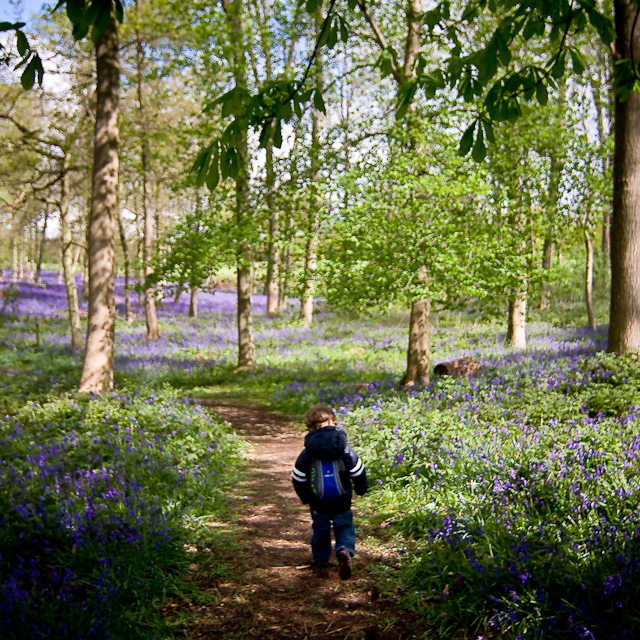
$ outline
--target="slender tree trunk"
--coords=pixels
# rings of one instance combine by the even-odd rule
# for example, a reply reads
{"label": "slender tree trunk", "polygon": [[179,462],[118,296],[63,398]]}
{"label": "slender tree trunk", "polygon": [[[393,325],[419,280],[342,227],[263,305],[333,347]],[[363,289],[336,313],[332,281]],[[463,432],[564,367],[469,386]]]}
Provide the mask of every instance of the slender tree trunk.
{"label": "slender tree trunk", "polygon": [[192,317],[197,319],[198,315],[198,287],[193,286],[190,291],[190,302],[188,316]]}
{"label": "slender tree trunk", "polygon": [[507,340],[510,346],[515,349],[522,349],[526,348],[526,324],[527,302],[526,290],[518,294],[514,299],[509,301],[508,320]]}
{"label": "slender tree trunk", "polygon": [[[136,29],[137,77],[137,92],[141,131],[141,157],[143,188],[144,244],[144,273],[145,279],[144,286],[145,312],[148,340],[157,340],[160,336],[155,299],[155,291],[153,287],[147,285],[147,280],[153,272],[151,264],[154,229],[154,219],[151,204],[151,192],[148,145],[148,129],[143,92],[144,52],[139,29]],[[136,10],[139,18],[139,4],[136,0]]]}
{"label": "slender tree trunk", "polygon": [[[320,132],[321,112],[313,108],[312,113],[312,136],[310,158],[310,178],[312,194],[310,204],[303,276],[300,317],[304,324],[308,326],[312,325],[316,279],[318,238],[322,200],[319,190],[321,176],[320,171]],[[315,84],[315,89],[319,94],[324,94],[323,59],[319,51],[316,57]],[[315,16],[315,23],[316,37],[320,33],[323,23],[321,8],[317,8]]]}
{"label": "slender tree trunk", "polygon": [[269,225],[269,242],[268,259],[266,283],[267,307],[267,315],[272,316],[276,315],[280,312],[278,287],[279,277],[278,269],[280,260],[279,241],[279,212],[275,206],[274,190],[275,180],[275,176],[273,162],[273,143],[270,141],[266,148],[267,198],[267,205],[270,212]]}
{"label": "slender tree trunk", "polygon": [[588,323],[589,329],[593,331],[596,327],[593,303],[593,281],[594,259],[593,243],[591,235],[586,228],[584,232],[586,258],[585,271],[585,288]]}
{"label": "slender tree trunk", "polygon": [[19,258],[18,249],[18,244],[17,233],[12,237],[11,244],[12,256],[11,279],[15,281],[19,280],[19,263],[18,256]]}
{"label": "slender tree trunk", "polygon": [[[401,382],[401,386],[408,387],[415,385],[425,385],[429,383],[430,375],[430,322],[431,300],[426,295],[423,299],[413,302],[411,306],[409,336],[407,352],[407,367],[406,372]],[[422,268],[418,277],[426,283],[426,269]]]}
{"label": "slender tree trunk", "polygon": [[[428,384],[430,377],[430,319],[431,301],[427,291],[427,275],[426,268],[422,267],[417,275],[418,280],[425,283],[425,298],[413,302],[411,308],[409,338],[407,354],[407,370],[401,382],[402,386],[410,386],[414,384]],[[406,12],[407,34],[405,44],[404,64],[398,81],[401,85],[416,78],[415,64],[420,50],[420,44],[422,5],[421,0],[409,0],[406,6]],[[417,148],[417,140],[412,136],[409,143],[413,149]],[[415,110],[416,103],[414,99],[408,110],[409,115]]]}
{"label": "slender tree trunk", "polygon": [[19,271],[19,281],[24,282],[26,279],[26,253],[24,233],[24,227],[20,231],[20,246]]}
{"label": "slender tree trunk", "polygon": [[84,364],[79,388],[80,392],[102,393],[105,387],[111,387],[113,379],[113,355],[115,320],[114,289],[114,221],[116,213],[119,160],[118,155],[119,132],[118,127],[119,101],[119,78],[118,37],[113,15],[109,27],[101,34],[96,44],[96,55],[97,97],[94,148],[93,187],[88,233],[89,285],[88,324]]}
{"label": "slender tree trunk", "polygon": [[69,155],[65,154],[63,161],[61,185],[61,195],[59,205],[62,242],[62,261],[65,287],[67,299],[72,348],[73,352],[79,352],[83,346],[83,336],[79,312],[78,293],[75,280],[75,273],[73,256],[72,233],[68,218],[68,211],[70,198],[68,173],[69,161]]}
{"label": "slender tree trunk", "polygon": [[[640,93],[632,91],[623,103],[617,94],[615,101],[614,203],[611,230],[611,296],[608,351],[622,353],[640,350],[640,108]],[[627,0],[616,0],[614,4],[617,39],[616,51],[622,60],[630,58],[629,44],[635,13],[632,3]],[[640,53],[640,29],[633,34],[635,51]]]}
{"label": "slender tree trunk", "polygon": [[124,226],[120,209],[118,207],[117,212],[117,218],[119,234],[124,258],[124,290],[125,314],[126,322],[130,324],[133,320],[131,305],[130,274],[130,262],[129,249],[126,237]]}
{"label": "slender tree trunk", "polygon": [[180,299],[182,292],[182,288],[178,288],[176,291],[176,293],[173,302],[174,305],[178,303]]}
{"label": "slender tree trunk", "polygon": [[[238,360],[238,369],[253,371],[256,366],[256,357],[253,326],[252,301],[252,272],[253,256],[249,236],[248,201],[249,192],[248,157],[248,146],[246,130],[237,145],[238,152],[243,159],[236,180],[236,224],[240,238],[237,256],[237,292]],[[242,0],[223,0],[223,7],[232,32],[234,64],[234,73],[236,86],[246,88],[247,78],[242,17]]]}
{"label": "slender tree trunk", "polygon": [[[554,250],[554,243],[552,233],[549,229],[544,240],[542,260],[542,268],[547,272],[551,269]],[[547,309],[549,305],[549,301],[551,293],[551,288],[548,282],[545,282],[543,286],[543,291],[540,302],[540,311]]]}
{"label": "slender tree trunk", "polygon": [[39,282],[41,277],[41,270],[43,261],[45,242],[46,244],[46,232],[49,214],[50,212],[48,203],[47,205],[44,214],[43,226],[42,233],[38,249],[38,252],[35,278],[36,282]]}

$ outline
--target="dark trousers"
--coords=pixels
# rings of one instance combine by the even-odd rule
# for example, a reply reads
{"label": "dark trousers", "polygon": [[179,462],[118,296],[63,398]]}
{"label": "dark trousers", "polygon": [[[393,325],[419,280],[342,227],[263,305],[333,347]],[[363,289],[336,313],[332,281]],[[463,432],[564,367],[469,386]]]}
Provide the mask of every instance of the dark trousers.
{"label": "dark trousers", "polygon": [[328,562],[331,555],[331,526],[333,523],[333,530],[335,538],[335,548],[336,556],[342,550],[347,550],[352,557],[355,553],[355,544],[356,538],[351,509],[337,514],[327,514],[311,510],[313,534],[311,544],[313,557],[316,562]]}

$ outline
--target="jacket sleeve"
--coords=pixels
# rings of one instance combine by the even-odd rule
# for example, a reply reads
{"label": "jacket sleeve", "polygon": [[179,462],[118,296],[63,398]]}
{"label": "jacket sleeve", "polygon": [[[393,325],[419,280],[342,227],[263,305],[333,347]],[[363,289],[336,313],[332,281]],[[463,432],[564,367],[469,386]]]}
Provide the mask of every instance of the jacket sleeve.
{"label": "jacket sleeve", "polygon": [[298,496],[303,504],[308,504],[311,496],[311,487],[309,477],[309,461],[306,449],[300,453],[292,470],[291,476],[294,488]]}
{"label": "jacket sleeve", "polygon": [[366,473],[366,469],[362,461],[351,447],[347,447],[347,452],[349,456],[350,464],[349,472],[350,478],[353,484],[356,495],[362,495],[366,493],[368,489],[368,483]]}

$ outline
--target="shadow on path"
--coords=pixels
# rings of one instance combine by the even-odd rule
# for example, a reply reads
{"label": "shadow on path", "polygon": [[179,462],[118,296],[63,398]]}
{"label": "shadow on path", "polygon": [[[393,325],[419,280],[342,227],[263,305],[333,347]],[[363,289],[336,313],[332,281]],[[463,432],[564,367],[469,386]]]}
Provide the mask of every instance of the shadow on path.
{"label": "shadow on path", "polygon": [[[284,638],[326,640],[347,639],[360,640],[402,640],[418,636],[411,614],[399,608],[394,597],[381,595],[374,576],[375,570],[390,561],[391,551],[361,543],[354,561],[354,575],[350,581],[340,581],[335,566],[323,577],[310,564],[310,518],[307,508],[301,505],[291,486],[290,473],[293,464],[303,445],[303,435],[298,426],[284,416],[268,412],[256,405],[203,399],[203,404],[234,425],[237,432],[250,443],[250,471],[244,483],[237,488],[240,517],[234,523],[237,533],[237,547],[226,559],[231,568],[230,577],[199,584],[213,596],[213,601],[192,611],[186,628],[188,637],[218,639],[255,638],[279,640]],[[357,527],[360,540],[363,531]]]}

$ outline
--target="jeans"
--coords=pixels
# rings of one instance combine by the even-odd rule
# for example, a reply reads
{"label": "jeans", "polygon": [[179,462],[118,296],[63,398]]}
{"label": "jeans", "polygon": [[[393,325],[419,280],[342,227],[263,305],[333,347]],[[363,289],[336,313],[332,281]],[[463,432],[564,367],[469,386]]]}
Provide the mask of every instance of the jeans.
{"label": "jeans", "polygon": [[355,544],[356,538],[351,509],[337,514],[327,514],[311,510],[313,534],[311,544],[313,557],[316,562],[328,562],[331,555],[331,524],[333,521],[333,528],[335,539],[335,547],[336,557],[341,550],[347,550],[352,557],[355,553]]}

